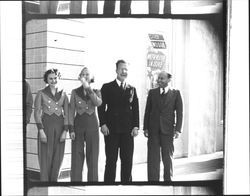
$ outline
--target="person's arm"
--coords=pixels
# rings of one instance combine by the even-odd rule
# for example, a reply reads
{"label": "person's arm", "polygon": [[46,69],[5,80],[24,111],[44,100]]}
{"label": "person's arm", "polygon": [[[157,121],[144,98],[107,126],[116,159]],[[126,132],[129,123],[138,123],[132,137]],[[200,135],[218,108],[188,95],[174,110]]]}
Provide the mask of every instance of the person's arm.
{"label": "person's arm", "polygon": [[106,136],[109,135],[109,129],[106,124],[106,113],[107,97],[108,92],[107,94],[107,92],[106,85],[103,85],[103,87],[101,89],[102,100],[102,104],[98,107],[98,114],[101,130],[101,131],[105,137]]}
{"label": "person's arm", "polygon": [[148,137],[148,131],[150,114],[152,106],[151,95],[151,90],[149,90],[147,98],[145,110],[144,117],[144,122],[143,126],[144,134],[145,137]]}
{"label": "person's arm", "polygon": [[32,113],[33,99],[31,92],[31,89],[29,83],[26,81],[25,80],[26,86],[26,123],[27,125],[30,121],[30,118]]}
{"label": "person's arm", "polygon": [[63,131],[60,138],[60,142],[64,142],[66,140],[67,130],[68,132],[69,116],[69,111],[68,106],[69,108],[68,104],[69,104],[68,98],[66,92],[62,92],[64,93],[64,97],[63,106],[62,105],[64,112],[64,122]]}
{"label": "person's arm", "polygon": [[137,95],[136,90],[135,88],[132,88],[132,95],[130,96],[133,96],[132,104],[133,120],[133,128],[131,132],[131,136],[134,137],[138,135],[139,125],[139,106],[138,99]]}
{"label": "person's arm", "polygon": [[104,84],[101,89],[102,100],[102,104],[98,107],[98,115],[100,123],[100,127],[105,124],[106,124],[106,110],[105,112],[107,101],[107,92],[106,85]]}
{"label": "person's arm", "polygon": [[183,104],[181,95],[179,89],[177,92],[176,102],[175,100],[176,119],[176,123],[175,130],[176,131],[180,133],[181,133],[182,122],[183,120]]}
{"label": "person's arm", "polygon": [[68,131],[69,127],[69,102],[68,97],[66,93],[67,92],[62,92],[65,94],[63,106],[64,112],[64,130],[67,131]]}
{"label": "person's arm", "polygon": [[144,121],[143,130],[148,130],[149,123],[149,119],[152,106],[151,95],[151,89],[148,93],[146,104],[144,116]]}
{"label": "person's arm", "polygon": [[41,115],[42,117],[42,93],[43,92],[39,91],[38,92],[35,99],[34,108],[34,116],[35,120],[38,130],[42,129],[44,128],[42,122]]}
{"label": "person's arm", "polygon": [[102,104],[101,92],[99,91],[95,91],[90,87],[86,89],[85,89],[89,96],[93,104],[98,107],[99,106]]}
{"label": "person's arm", "polygon": [[139,104],[137,95],[136,90],[136,88],[133,88],[134,93],[133,91],[133,93],[134,95],[132,103],[133,119],[133,127],[137,127],[139,130]]}
{"label": "person's arm", "polygon": [[34,105],[35,109],[34,110],[34,116],[36,124],[38,129],[39,135],[39,137],[41,141],[42,142],[46,143],[47,141],[47,137],[44,131],[44,127],[42,121],[42,92],[40,91],[39,90],[36,96]]}
{"label": "person's arm", "polygon": [[72,132],[74,132],[74,124],[75,110],[76,110],[75,105],[76,105],[75,100],[75,92],[76,91],[72,90],[70,99],[69,110],[69,130],[70,134]]}

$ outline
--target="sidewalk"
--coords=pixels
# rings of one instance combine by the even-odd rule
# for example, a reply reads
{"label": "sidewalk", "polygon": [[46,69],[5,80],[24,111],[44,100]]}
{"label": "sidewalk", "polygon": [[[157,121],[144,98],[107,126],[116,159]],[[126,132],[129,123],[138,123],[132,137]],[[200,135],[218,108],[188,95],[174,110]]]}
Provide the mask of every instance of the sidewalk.
{"label": "sidewalk", "polygon": [[[173,160],[174,172],[173,181],[186,181],[209,180],[215,180],[222,179],[223,175],[223,151],[210,154],[197,156],[186,158],[178,158]],[[147,181],[147,162],[143,163],[135,164],[134,163],[132,173],[133,181]],[[120,161],[118,161],[117,166],[116,181],[120,181]],[[104,168],[99,169],[99,182],[103,181],[104,172]],[[87,181],[87,169],[85,163],[84,168],[83,177],[83,181]],[[163,181],[163,165],[161,161],[160,172],[160,181]],[[70,181],[69,177],[59,181],[63,182],[68,182]]]}
{"label": "sidewalk", "polygon": [[[142,185],[134,185],[124,186],[120,185],[108,186],[75,186],[53,187],[49,187],[46,192],[44,188],[34,188],[30,190],[29,195],[130,195],[128,194],[137,195],[215,195],[222,194],[222,185],[218,184],[210,185],[212,184],[204,186],[182,186]],[[173,181],[183,181],[216,180],[221,180],[223,177],[223,152],[219,152],[211,154],[198,156],[186,158],[182,158],[174,159],[174,174]],[[142,163],[133,165],[133,181],[147,181],[147,163]],[[160,181],[162,181],[163,169],[162,164],[160,173],[161,177]],[[101,172],[99,180],[102,181],[103,179],[103,171]],[[119,172],[117,172],[117,176],[116,180],[119,181],[120,177]],[[83,180],[86,181],[86,171],[85,169]],[[120,171],[120,167],[118,162],[116,171]],[[60,181],[70,182],[70,179],[68,178]]]}
{"label": "sidewalk", "polygon": [[[174,159],[173,163],[174,167],[173,169],[174,171],[173,181],[186,181],[209,180],[215,180],[222,179],[223,173],[223,152],[216,152],[216,153],[205,155],[198,156],[187,158],[182,158]],[[141,164],[137,164],[133,165],[133,181],[147,181],[147,166],[146,162]],[[160,181],[163,181],[163,165],[161,161],[160,172]]]}

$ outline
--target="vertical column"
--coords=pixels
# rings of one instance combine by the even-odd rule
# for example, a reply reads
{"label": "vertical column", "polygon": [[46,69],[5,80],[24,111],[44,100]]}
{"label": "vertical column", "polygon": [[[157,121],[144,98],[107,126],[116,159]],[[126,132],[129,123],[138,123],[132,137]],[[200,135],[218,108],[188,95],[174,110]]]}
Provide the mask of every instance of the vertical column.
{"label": "vertical column", "polygon": [[212,153],[216,152],[216,134],[219,130],[218,124],[220,120],[218,118],[222,108],[218,108],[218,97],[222,95],[223,92],[219,91],[218,87],[221,79],[219,71],[220,71],[219,67],[222,66],[222,51],[218,39],[218,35],[214,29],[208,21],[202,20],[198,21],[190,21],[190,38],[188,62],[189,72],[189,104],[190,108],[189,117],[189,155],[192,156]]}
{"label": "vertical column", "polygon": [[[35,97],[38,90],[44,87],[43,76],[45,70],[52,68],[57,68],[61,73],[62,77],[60,81],[60,84],[69,95],[72,89],[79,86],[79,81],[76,79],[79,73],[84,64],[86,47],[85,40],[85,36],[81,26],[83,23],[78,21],[62,19],[56,20],[33,20],[28,22],[26,26],[26,77],[31,86],[33,97]],[[39,178],[39,167],[37,153],[37,129],[35,123],[33,113],[32,115],[31,122],[27,128],[27,167],[32,178]],[[68,135],[66,141],[65,154],[59,179],[69,176],[70,168],[71,146],[71,142]]]}
{"label": "vertical column", "polygon": [[[32,20],[26,23],[26,56],[25,63],[26,78],[30,85],[33,98],[35,101],[35,97],[38,90],[45,86],[42,78],[44,73],[46,69],[46,55],[47,51],[46,47],[47,43],[47,20]],[[26,133],[26,146],[27,154],[26,152],[27,162],[28,178],[39,179],[39,173],[40,169],[39,166],[37,152],[38,154],[37,145],[37,129],[34,118],[34,109],[31,116],[30,122],[27,126]]]}
{"label": "vertical column", "polygon": [[177,20],[171,20],[172,26],[172,40],[171,46],[173,47],[169,50],[172,52],[171,56],[170,69],[173,73],[173,77],[172,84],[175,88],[180,90],[182,96],[183,102],[183,114],[182,133],[179,138],[175,141],[175,157],[186,157],[188,154],[188,147],[189,139],[188,141],[189,129],[189,82],[188,84],[189,78],[189,69],[188,64],[189,40],[189,21]]}

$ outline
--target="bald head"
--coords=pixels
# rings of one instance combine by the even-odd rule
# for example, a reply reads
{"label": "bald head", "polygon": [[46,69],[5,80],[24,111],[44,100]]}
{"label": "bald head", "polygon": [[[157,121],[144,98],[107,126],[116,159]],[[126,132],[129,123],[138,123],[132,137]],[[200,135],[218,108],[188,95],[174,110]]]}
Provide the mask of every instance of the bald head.
{"label": "bald head", "polygon": [[165,71],[160,71],[160,74],[159,72],[158,76],[161,75],[165,77],[171,78],[172,76],[172,75]]}
{"label": "bald head", "polygon": [[172,75],[168,73],[165,71],[161,71],[158,75],[158,77],[157,82],[160,88],[165,88],[171,80]]}

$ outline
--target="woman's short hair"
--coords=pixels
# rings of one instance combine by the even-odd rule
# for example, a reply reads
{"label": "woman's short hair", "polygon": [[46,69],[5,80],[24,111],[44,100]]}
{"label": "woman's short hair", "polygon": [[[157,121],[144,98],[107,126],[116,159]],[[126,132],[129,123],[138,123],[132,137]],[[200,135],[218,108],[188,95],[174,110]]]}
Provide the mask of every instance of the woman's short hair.
{"label": "woman's short hair", "polygon": [[61,75],[59,71],[57,70],[59,69],[55,69],[54,68],[47,70],[44,74],[44,78],[43,76],[44,80],[44,81],[47,85],[48,81],[48,75],[51,74],[55,74],[60,80]]}
{"label": "woman's short hair", "polygon": [[88,71],[88,69],[85,65],[81,70],[78,76],[78,80],[82,79],[81,78],[81,75],[84,70],[87,69]]}

